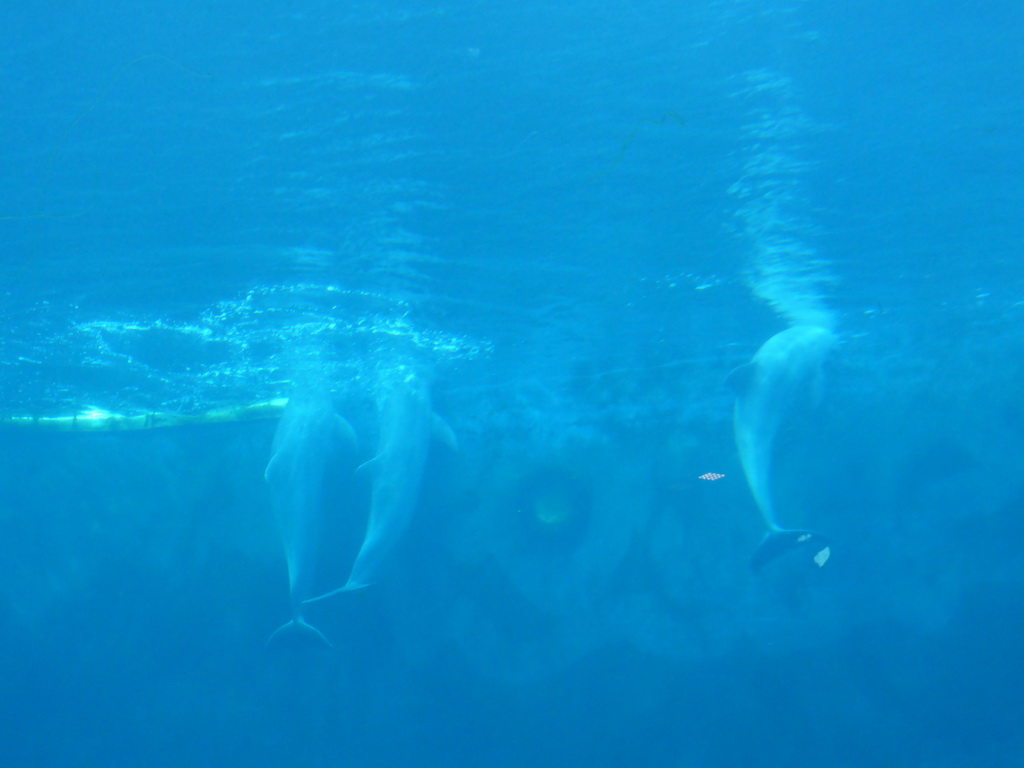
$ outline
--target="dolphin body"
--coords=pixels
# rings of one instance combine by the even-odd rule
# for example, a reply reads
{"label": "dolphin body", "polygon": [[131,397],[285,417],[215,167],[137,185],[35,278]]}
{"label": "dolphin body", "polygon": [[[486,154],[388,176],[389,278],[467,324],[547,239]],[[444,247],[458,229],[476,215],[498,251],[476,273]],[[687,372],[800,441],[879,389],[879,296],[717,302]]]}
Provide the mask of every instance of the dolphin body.
{"label": "dolphin body", "polygon": [[365,537],[346,584],[337,589],[306,601],[313,602],[342,592],[356,590],[373,584],[380,565],[402,536],[414,514],[432,435],[436,435],[450,447],[455,448],[455,438],[449,427],[432,412],[428,384],[413,375],[407,375],[393,384],[379,405],[379,434],[377,455],[359,467],[358,472],[372,474],[371,508]]}
{"label": "dolphin body", "polygon": [[748,485],[767,527],[767,533],[752,558],[752,567],[756,571],[786,551],[799,547],[813,547],[815,563],[822,566],[829,556],[828,543],[822,535],[812,531],[782,528],[778,523],[772,499],[770,479],[774,442],[780,427],[798,406],[816,401],[820,396],[823,360],[837,339],[828,328],[810,325],[797,325],[774,335],[761,346],[750,362],[732,370],[727,380],[735,392],[734,425],[735,440]]}
{"label": "dolphin body", "polygon": [[267,641],[268,647],[286,635],[295,635],[331,646],[329,642],[319,630],[304,620],[302,601],[310,596],[315,571],[322,518],[322,488],[327,470],[341,458],[343,449],[355,447],[355,434],[347,421],[335,413],[328,394],[301,393],[290,397],[274,435],[271,458],[266,469],[265,477],[270,487],[274,514],[284,548],[288,567],[291,619],[275,631]]}

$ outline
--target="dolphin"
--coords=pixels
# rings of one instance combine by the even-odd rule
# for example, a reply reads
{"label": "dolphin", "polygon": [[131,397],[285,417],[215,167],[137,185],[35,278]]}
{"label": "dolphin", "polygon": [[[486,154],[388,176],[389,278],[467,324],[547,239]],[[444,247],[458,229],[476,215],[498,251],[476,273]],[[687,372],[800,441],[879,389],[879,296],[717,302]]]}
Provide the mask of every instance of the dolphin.
{"label": "dolphin", "polygon": [[266,469],[265,476],[270,488],[274,514],[285,552],[288,567],[291,619],[275,631],[266,642],[268,647],[284,635],[297,635],[331,646],[323,634],[304,619],[302,601],[310,596],[316,563],[322,516],[322,488],[326,473],[340,460],[344,448],[354,448],[355,434],[347,421],[335,413],[329,397],[326,393],[301,392],[290,397],[274,435],[271,458]]}
{"label": "dolphin", "polygon": [[380,565],[402,536],[414,514],[432,435],[436,435],[454,450],[455,438],[449,427],[432,412],[428,384],[414,374],[403,374],[385,393],[379,405],[379,434],[377,452],[374,458],[361,465],[357,472],[370,474],[372,478],[371,507],[365,537],[346,584],[332,591],[305,601],[309,603],[343,592],[359,589],[373,584]]}
{"label": "dolphin", "polygon": [[740,458],[749,487],[767,528],[766,535],[752,558],[752,566],[755,571],[785,552],[796,547],[811,547],[815,553],[814,560],[821,567],[829,556],[828,543],[822,535],[812,531],[783,528],[778,522],[772,498],[770,481],[774,441],[781,426],[800,405],[815,402],[820,396],[822,363],[837,339],[828,328],[811,325],[797,325],[774,335],[761,346],[750,362],[734,369],[726,379],[736,394],[734,413],[734,435]]}

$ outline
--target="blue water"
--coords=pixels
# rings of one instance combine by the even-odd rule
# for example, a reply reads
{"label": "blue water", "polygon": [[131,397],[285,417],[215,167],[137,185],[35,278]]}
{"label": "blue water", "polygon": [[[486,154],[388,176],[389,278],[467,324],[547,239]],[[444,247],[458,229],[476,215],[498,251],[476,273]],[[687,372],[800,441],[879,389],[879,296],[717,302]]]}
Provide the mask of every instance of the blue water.
{"label": "blue water", "polygon": [[[0,9],[0,627],[0,761],[9,766],[523,766],[1010,766],[1022,763],[1024,460],[1024,333],[1024,71],[1018,63],[1024,8],[1015,2],[762,0],[402,3],[145,3],[136,8],[65,0]],[[306,612],[334,648],[264,644],[288,615],[288,575],[265,475],[276,419],[212,418],[314,385],[328,391],[359,437],[354,464],[373,458],[382,428],[377,416],[386,383],[412,368],[431,380],[433,406],[459,444],[430,446],[414,516],[373,586],[311,604]],[[774,445],[774,506],[785,524],[827,532],[832,556],[823,568],[791,552],[754,574],[749,562],[765,529],[737,456],[727,375],[777,332],[796,323],[830,326],[840,340],[825,364],[819,401],[789,413]],[[344,584],[365,529],[373,483],[339,463],[323,479],[317,592]],[[85,414],[193,416],[191,425],[134,430],[53,429],[17,419]]]}

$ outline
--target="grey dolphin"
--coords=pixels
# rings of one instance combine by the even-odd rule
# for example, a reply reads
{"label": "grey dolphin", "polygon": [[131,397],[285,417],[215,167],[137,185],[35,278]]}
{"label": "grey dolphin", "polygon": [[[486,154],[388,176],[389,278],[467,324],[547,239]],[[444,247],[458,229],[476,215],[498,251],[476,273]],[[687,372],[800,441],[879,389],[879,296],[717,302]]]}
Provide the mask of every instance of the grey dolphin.
{"label": "grey dolphin", "polygon": [[727,380],[736,393],[734,413],[734,436],[747,482],[768,530],[751,561],[755,571],[785,551],[798,547],[812,547],[819,567],[829,556],[828,543],[821,534],[806,530],[785,529],[778,523],[771,493],[771,470],[774,442],[780,427],[798,406],[811,402],[820,396],[822,362],[836,341],[834,334],[825,327],[798,325],[774,335],[761,346],[750,362],[731,372]]}
{"label": "grey dolphin", "polygon": [[328,469],[339,462],[345,449],[355,447],[355,435],[347,421],[336,414],[327,394],[303,392],[290,397],[274,435],[271,458],[266,469],[265,477],[270,487],[274,514],[285,552],[288,567],[291,619],[275,631],[267,641],[268,647],[283,635],[294,633],[331,645],[320,631],[305,621],[302,611],[302,601],[310,596],[315,569],[322,517],[322,486]]}
{"label": "grey dolphin", "polygon": [[358,469],[372,476],[371,508],[365,537],[346,584],[337,589],[306,601],[313,602],[341,592],[355,590],[372,584],[381,563],[399,540],[412,518],[417,504],[421,483],[432,435],[437,434],[454,449],[454,434],[432,411],[428,384],[414,374],[403,373],[384,394],[379,406],[379,433],[377,455]]}

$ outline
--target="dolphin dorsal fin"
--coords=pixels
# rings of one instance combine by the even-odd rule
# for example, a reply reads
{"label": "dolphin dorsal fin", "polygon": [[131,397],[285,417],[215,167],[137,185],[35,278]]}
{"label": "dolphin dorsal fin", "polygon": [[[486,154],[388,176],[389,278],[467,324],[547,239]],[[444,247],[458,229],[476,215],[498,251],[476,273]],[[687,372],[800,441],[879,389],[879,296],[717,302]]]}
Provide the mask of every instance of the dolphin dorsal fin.
{"label": "dolphin dorsal fin", "polygon": [[732,370],[726,377],[725,382],[732,390],[735,394],[741,396],[747,394],[754,385],[757,372],[757,365],[751,362],[739,366]]}

